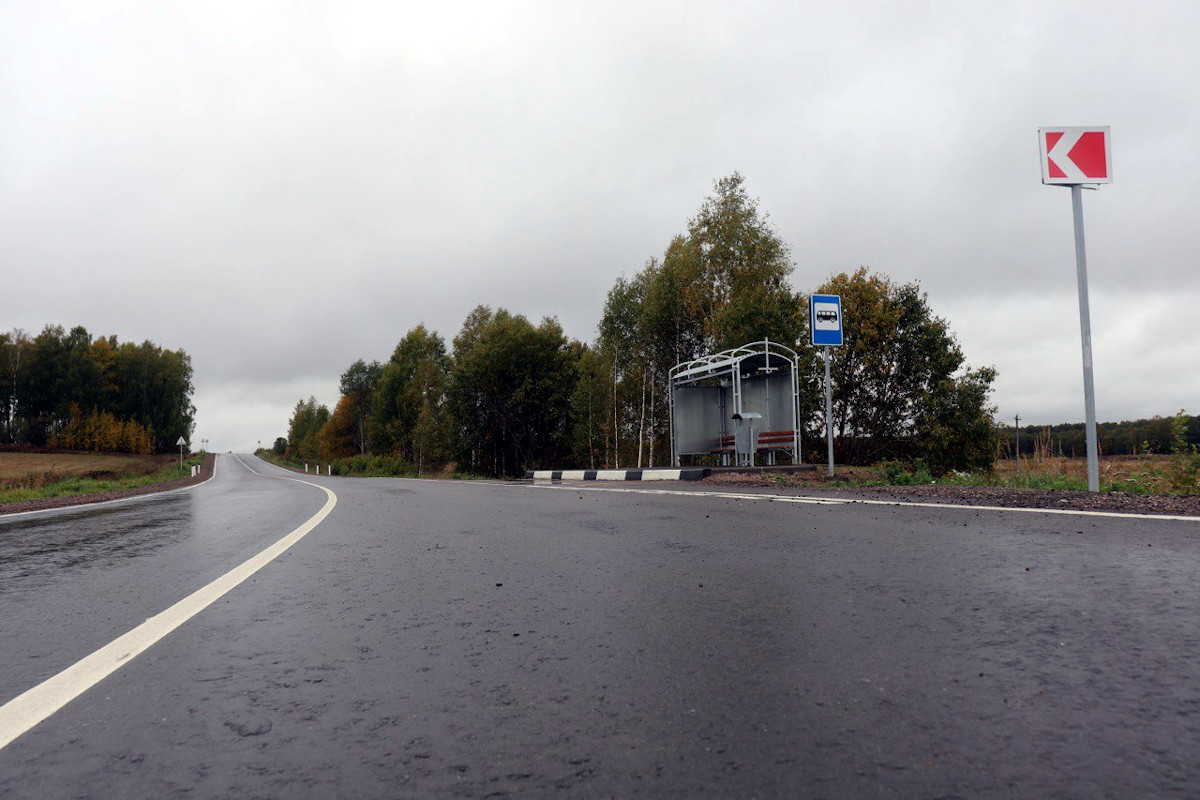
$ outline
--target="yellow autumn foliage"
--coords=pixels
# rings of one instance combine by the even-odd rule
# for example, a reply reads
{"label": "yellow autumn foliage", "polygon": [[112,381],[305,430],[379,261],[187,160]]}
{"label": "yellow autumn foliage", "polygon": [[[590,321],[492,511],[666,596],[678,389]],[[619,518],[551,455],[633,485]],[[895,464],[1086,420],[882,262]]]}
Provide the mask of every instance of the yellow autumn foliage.
{"label": "yellow autumn foliage", "polygon": [[88,415],[82,415],[77,407],[73,407],[70,422],[60,431],[53,436],[50,443],[52,447],[65,449],[140,454],[152,453],[151,436],[144,426],[133,420],[120,420],[108,412],[93,412]]}

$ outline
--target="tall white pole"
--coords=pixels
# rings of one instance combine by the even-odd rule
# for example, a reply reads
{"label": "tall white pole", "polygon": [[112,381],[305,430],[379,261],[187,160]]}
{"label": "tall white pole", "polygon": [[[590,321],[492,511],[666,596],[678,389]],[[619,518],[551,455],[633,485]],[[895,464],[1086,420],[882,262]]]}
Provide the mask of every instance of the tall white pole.
{"label": "tall white pole", "polygon": [[1074,183],[1071,187],[1078,283],[1085,403],[1088,486],[1090,492],[1099,492],[1097,439],[1090,318],[1081,186]]}

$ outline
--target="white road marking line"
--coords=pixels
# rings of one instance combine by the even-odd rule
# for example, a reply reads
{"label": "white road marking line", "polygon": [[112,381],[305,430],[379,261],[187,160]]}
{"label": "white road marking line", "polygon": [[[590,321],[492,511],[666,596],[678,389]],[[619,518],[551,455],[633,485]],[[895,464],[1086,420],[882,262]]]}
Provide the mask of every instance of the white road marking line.
{"label": "white road marking line", "polygon": [[156,492],[151,492],[118,499],[51,508],[5,514],[0,514],[0,522],[25,516],[55,512],[64,512],[88,510],[103,506],[119,503],[146,499],[194,489],[205,484],[216,477],[217,467],[217,461],[214,457],[213,474],[204,480],[192,485]]}
{"label": "white road marking line", "polygon": [[[248,560],[56,675],[0,706],[0,750],[40,723],[153,645],[240,584],[291,547],[320,524],[336,506],[337,496],[324,486],[298,479],[264,475],[317,487],[326,493],[327,501],[317,513],[296,529]],[[239,459],[239,463],[256,474],[261,475]]]}
{"label": "white road marking line", "polygon": [[654,494],[746,500],[764,500],[797,504],[842,505],[852,504],[943,509],[954,509],[966,511],[986,511],[1078,516],[1186,522],[1200,522],[1200,516],[1167,515],[1063,509],[1053,509],[919,502],[900,500],[886,500],[831,498],[809,496],[695,491],[553,484],[536,482],[523,484],[537,488],[576,491],[614,492],[644,494]]}

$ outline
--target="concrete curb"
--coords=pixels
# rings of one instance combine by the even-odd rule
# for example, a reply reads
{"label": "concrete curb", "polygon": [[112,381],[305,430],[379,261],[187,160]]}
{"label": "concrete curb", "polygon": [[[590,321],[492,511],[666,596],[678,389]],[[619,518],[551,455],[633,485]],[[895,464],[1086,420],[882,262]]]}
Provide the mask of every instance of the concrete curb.
{"label": "concrete curb", "polygon": [[606,480],[610,481],[699,480],[707,476],[711,471],[707,468],[684,468],[680,469],[632,469],[586,470],[542,470],[526,472],[525,477],[529,479],[544,480]]}

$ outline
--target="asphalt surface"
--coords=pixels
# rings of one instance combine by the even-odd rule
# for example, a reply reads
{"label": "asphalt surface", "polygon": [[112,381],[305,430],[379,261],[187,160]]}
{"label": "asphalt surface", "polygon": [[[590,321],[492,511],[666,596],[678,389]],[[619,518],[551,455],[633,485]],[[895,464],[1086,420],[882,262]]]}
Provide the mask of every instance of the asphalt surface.
{"label": "asphalt surface", "polygon": [[[751,493],[678,494],[696,487],[558,486],[308,477],[339,495],[334,513],[281,557],[0,752],[0,797],[488,797],[553,795],[595,797],[1196,797],[1200,790],[1200,522],[756,499]],[[255,554],[317,513],[327,498],[313,485],[259,476],[226,455],[212,481],[191,490],[108,506],[0,519],[0,702],[7,702]],[[240,458],[264,475],[296,477],[249,457]]]}

